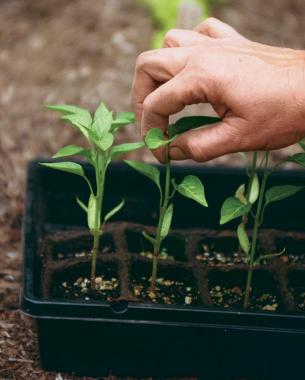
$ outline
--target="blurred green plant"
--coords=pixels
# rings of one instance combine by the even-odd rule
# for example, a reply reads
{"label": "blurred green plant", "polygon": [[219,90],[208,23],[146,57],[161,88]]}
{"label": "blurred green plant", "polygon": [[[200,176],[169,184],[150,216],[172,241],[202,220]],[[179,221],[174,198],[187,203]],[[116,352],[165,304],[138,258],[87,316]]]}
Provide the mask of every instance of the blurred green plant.
{"label": "blurred green plant", "polygon": [[[178,17],[179,7],[181,0],[138,0],[139,3],[145,5],[150,11],[157,28],[152,38],[151,47],[154,48],[160,48],[162,45],[163,38],[166,32],[171,29],[177,27],[177,21]],[[224,0],[189,0],[190,2],[195,4],[200,7],[203,19],[207,18],[211,13],[212,6]]]}

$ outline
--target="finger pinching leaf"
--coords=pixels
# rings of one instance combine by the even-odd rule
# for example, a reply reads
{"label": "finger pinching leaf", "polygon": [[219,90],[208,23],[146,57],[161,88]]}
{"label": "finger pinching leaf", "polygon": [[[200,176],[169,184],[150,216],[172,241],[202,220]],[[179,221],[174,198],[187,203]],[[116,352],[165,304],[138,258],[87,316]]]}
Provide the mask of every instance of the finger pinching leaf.
{"label": "finger pinching leaf", "polygon": [[164,134],[162,130],[158,128],[151,128],[148,132],[145,138],[145,142],[146,146],[150,149],[156,149],[166,145],[173,141],[177,136],[174,136],[170,139],[165,139]]}

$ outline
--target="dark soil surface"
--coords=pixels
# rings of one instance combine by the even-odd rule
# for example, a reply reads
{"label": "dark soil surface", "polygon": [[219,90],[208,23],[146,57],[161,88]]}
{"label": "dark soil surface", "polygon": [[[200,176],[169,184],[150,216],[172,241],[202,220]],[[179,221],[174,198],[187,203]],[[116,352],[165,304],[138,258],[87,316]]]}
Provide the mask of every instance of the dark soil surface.
{"label": "dark soil surface", "polygon": [[[89,379],[76,376],[44,372],[39,366],[35,330],[31,321],[18,311],[21,274],[21,224],[24,192],[25,167],[28,160],[37,156],[48,156],[62,145],[77,141],[74,130],[59,124],[55,116],[42,109],[41,104],[47,102],[77,103],[86,107],[94,108],[102,99],[117,111],[129,109],[129,95],[135,59],[139,52],[148,48],[152,25],[146,11],[136,5],[134,0],[43,0],[2,0],[0,4],[0,122],[1,129],[0,150],[0,380],[66,380]],[[232,24],[240,31],[250,37],[261,41],[300,48],[305,46],[304,25],[305,8],[302,0],[232,0],[217,9],[214,14]],[[236,159],[224,157],[217,162],[236,163]],[[132,128],[127,133],[127,138],[134,138],[136,134]],[[278,159],[279,153],[274,153],[273,158]]]}

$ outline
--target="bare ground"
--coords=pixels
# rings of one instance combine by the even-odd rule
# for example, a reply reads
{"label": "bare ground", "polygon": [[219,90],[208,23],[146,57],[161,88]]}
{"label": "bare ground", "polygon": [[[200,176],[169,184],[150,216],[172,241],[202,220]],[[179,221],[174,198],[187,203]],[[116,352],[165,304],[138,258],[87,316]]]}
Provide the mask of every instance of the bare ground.
{"label": "bare ground", "polygon": [[[77,138],[73,129],[60,125],[54,116],[42,109],[41,103],[75,103],[93,109],[101,99],[117,111],[129,109],[129,95],[134,63],[138,53],[148,48],[152,27],[148,14],[132,0],[43,0],[1,0],[0,5],[0,126],[1,130],[0,151],[0,380],[21,379],[45,380],[80,379],[74,376],[43,372],[40,368],[38,361],[35,330],[30,320],[18,311],[21,257],[20,236],[26,161],[37,156],[48,156],[59,147]],[[303,0],[227,0],[226,4],[215,9],[215,15],[230,23],[249,37],[264,42],[300,48],[305,48],[303,23],[305,11]],[[236,156],[219,159],[220,163],[236,163]],[[131,128],[125,138],[135,138],[136,132]],[[275,152],[273,156],[276,160],[282,153]]]}

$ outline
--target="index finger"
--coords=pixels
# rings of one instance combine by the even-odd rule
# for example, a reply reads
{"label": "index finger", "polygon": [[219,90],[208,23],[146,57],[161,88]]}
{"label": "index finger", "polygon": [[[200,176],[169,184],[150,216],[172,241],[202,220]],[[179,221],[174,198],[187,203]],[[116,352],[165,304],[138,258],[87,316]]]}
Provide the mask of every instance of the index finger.
{"label": "index finger", "polygon": [[167,48],[150,51],[141,54],[137,60],[135,72],[132,89],[132,95],[133,107],[135,112],[137,124],[140,126],[142,117],[143,108],[143,104],[147,96],[160,86],[162,84],[166,82],[182,71],[186,64],[187,58],[187,54],[184,48],[178,48]]}

